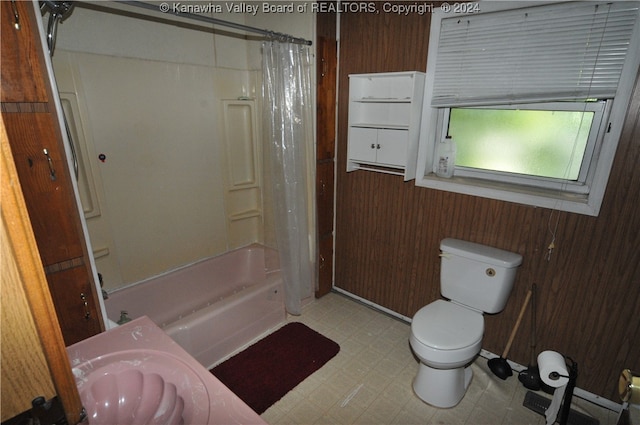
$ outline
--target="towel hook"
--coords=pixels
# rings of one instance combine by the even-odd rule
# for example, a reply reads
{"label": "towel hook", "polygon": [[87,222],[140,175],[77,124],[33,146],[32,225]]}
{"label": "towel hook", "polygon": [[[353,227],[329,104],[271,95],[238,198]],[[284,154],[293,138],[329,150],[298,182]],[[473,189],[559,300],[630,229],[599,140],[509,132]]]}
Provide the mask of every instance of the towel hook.
{"label": "towel hook", "polygon": [[19,14],[16,3],[16,0],[11,0],[12,10],[14,17],[14,27],[17,31],[21,29],[20,24]]}

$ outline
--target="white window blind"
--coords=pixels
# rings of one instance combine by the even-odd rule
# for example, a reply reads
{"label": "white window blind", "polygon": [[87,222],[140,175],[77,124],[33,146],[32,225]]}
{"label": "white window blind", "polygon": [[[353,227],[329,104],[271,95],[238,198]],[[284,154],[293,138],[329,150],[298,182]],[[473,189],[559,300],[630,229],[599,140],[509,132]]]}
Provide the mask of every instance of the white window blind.
{"label": "white window blind", "polygon": [[435,68],[432,107],[472,106],[596,98],[614,98],[629,46],[640,2],[632,1],[601,3],[587,1],[556,4],[446,18],[442,19]]}

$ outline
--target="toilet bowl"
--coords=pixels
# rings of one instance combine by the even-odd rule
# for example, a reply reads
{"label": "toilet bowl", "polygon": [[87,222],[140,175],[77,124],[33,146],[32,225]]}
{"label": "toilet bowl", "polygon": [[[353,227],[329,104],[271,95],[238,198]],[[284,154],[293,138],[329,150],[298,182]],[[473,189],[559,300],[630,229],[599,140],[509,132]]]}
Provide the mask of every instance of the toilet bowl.
{"label": "toilet bowl", "polygon": [[413,317],[409,341],[412,350],[420,362],[417,374],[413,382],[413,390],[421,400],[436,407],[447,408],[456,406],[464,396],[473,376],[470,365],[480,352],[484,330],[484,313],[498,313],[504,308],[513,285],[516,269],[523,260],[519,254],[456,239],[446,239],[441,242],[441,266],[440,281],[441,293],[447,299],[439,299],[419,309]]}
{"label": "toilet bowl", "polygon": [[415,394],[424,401],[437,407],[447,408],[457,405],[463,397],[472,379],[472,372],[469,366],[480,351],[484,327],[483,314],[445,300],[438,300],[418,310],[411,324],[410,344],[413,351],[420,361],[419,371],[412,384]]}

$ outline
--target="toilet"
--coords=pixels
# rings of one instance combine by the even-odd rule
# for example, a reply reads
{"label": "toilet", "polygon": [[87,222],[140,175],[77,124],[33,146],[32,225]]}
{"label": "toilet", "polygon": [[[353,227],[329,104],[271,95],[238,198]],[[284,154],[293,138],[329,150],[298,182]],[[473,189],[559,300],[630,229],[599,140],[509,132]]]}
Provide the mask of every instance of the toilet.
{"label": "toilet", "polygon": [[495,314],[503,311],[513,286],[517,268],[522,262],[522,256],[512,252],[461,240],[448,238],[441,241],[441,261],[440,284],[443,299],[436,300],[417,311],[412,320],[409,345],[420,361],[418,372],[413,382],[413,389],[417,396],[425,402],[436,407],[447,408],[453,407],[461,401],[470,383],[472,376],[470,365],[480,351],[484,329],[483,313]]}

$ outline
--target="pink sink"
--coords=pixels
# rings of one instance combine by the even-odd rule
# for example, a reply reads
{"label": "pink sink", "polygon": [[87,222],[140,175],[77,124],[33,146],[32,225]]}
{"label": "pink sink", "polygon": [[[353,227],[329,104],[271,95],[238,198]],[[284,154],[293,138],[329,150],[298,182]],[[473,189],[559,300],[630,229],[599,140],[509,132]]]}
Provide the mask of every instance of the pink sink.
{"label": "pink sink", "polygon": [[232,425],[266,425],[265,421],[161,329],[147,317],[143,316],[125,324],[66,347],[77,386],[91,425],[101,424],[120,425],[147,423],[153,424]]}
{"label": "pink sink", "polygon": [[179,358],[169,353],[148,349],[136,349],[109,353],[84,362],[73,367],[81,398],[91,424],[118,424],[122,425],[135,424],[206,424],[209,420],[209,395],[205,384],[196,372]]}

